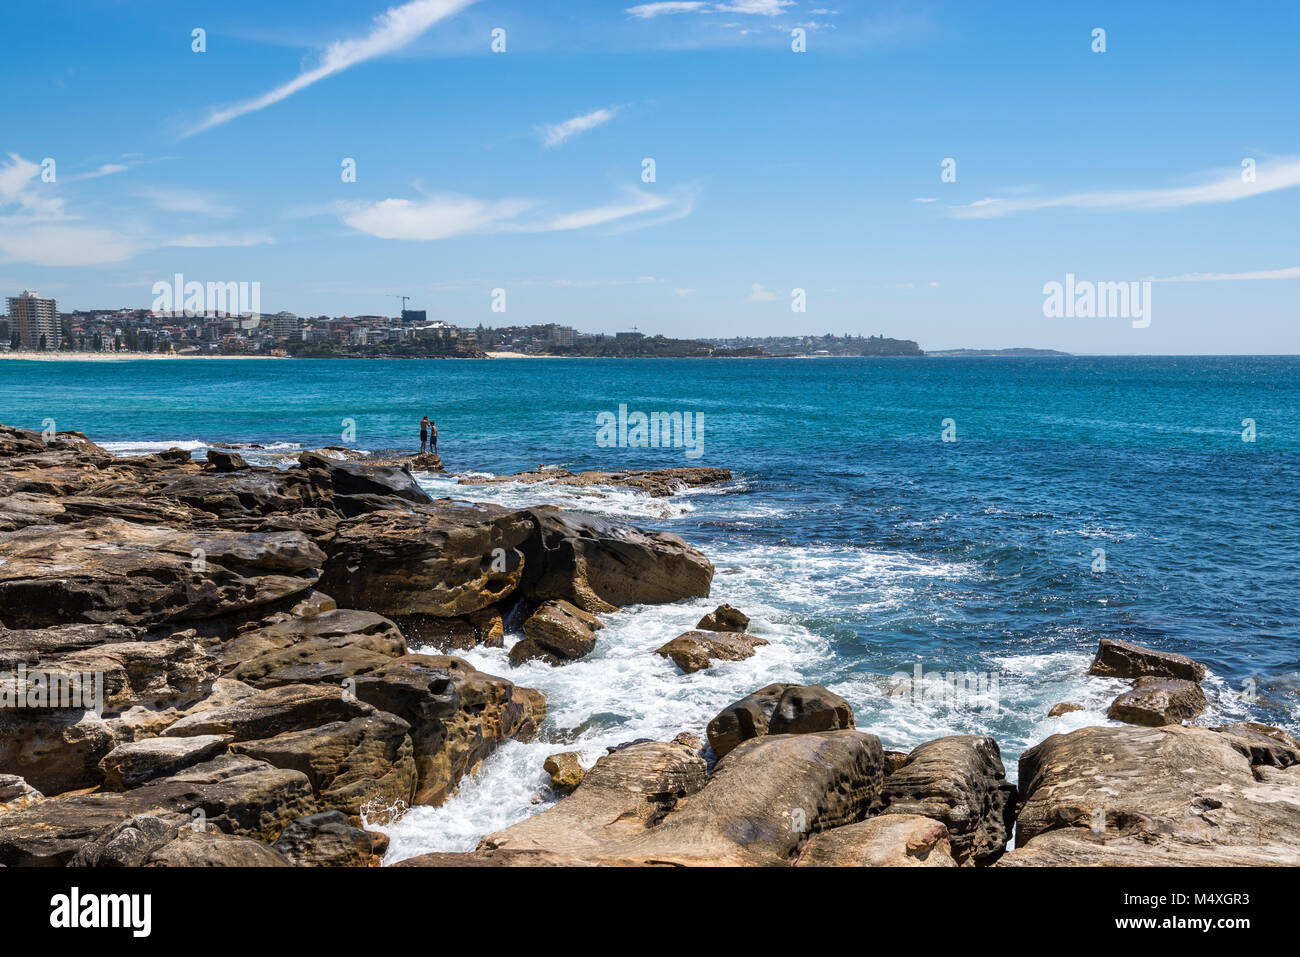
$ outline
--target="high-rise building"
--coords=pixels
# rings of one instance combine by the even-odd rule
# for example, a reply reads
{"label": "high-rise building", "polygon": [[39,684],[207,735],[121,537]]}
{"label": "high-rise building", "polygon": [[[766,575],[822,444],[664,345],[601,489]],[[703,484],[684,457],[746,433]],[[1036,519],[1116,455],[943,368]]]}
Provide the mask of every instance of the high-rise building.
{"label": "high-rise building", "polygon": [[35,291],[24,291],[20,297],[7,297],[10,327],[17,330],[21,348],[25,350],[57,349],[60,343],[59,317],[55,298],[41,298]]}

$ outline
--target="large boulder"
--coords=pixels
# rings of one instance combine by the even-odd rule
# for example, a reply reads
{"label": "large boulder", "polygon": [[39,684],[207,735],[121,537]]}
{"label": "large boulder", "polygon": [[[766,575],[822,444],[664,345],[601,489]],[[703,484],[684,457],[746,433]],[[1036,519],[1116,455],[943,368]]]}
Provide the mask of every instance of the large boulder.
{"label": "large boulder", "polygon": [[1021,755],[1019,779],[1024,801],[1017,820],[1016,848],[997,862],[1002,865],[1298,865],[1300,857],[1300,765],[1280,770],[1263,764],[1252,768],[1249,742],[1207,729],[1170,725],[1159,727],[1089,727],[1050,737]]}
{"label": "large boulder", "polygon": [[356,496],[361,495],[388,496],[419,504],[432,501],[407,469],[398,467],[362,464],[335,459],[317,452],[304,452],[299,457],[299,463],[305,469],[324,471],[336,495]]}
{"label": "large boulder", "polygon": [[1134,687],[1118,696],[1107,711],[1107,717],[1124,723],[1152,726],[1177,724],[1194,719],[1202,713],[1208,705],[1199,683],[1181,679],[1158,677],[1143,677],[1136,680]]}
{"label": "large boulder", "polygon": [[374,708],[341,689],[318,685],[286,685],[263,690],[227,705],[198,711],[180,719],[166,729],[167,736],[230,735],[233,741],[240,742],[269,737],[288,732],[315,728],[334,721],[345,721],[374,714]]}
{"label": "large boulder", "polygon": [[242,633],[214,648],[212,652],[220,662],[223,674],[263,689],[286,684],[320,683],[338,686],[345,679],[374,670],[407,653],[406,640],[393,622],[371,612],[334,608],[304,617],[295,617]]}
{"label": "large boulder", "polygon": [[958,867],[952,855],[948,828],[941,821],[928,817],[909,814],[886,814],[813,834],[795,863],[799,866],[868,867]]}
{"label": "large boulder", "polygon": [[594,631],[604,626],[595,616],[563,600],[553,600],[544,604],[525,620],[523,625],[524,637],[511,648],[509,659],[513,666],[532,659],[542,660],[554,666],[582,658],[593,651],[597,640]]}
{"label": "large boulder", "polygon": [[846,730],[798,735],[780,735],[745,741],[719,763],[711,776],[706,776],[701,758],[684,745],[647,742],[618,750],[600,759],[573,794],[539,814],[483,839],[478,850],[541,851],[579,858],[596,864],[705,866],[790,865],[812,833],[862,820],[879,808],[883,758],[879,740],[872,735]]}
{"label": "large boulder", "polygon": [[769,644],[766,640],[748,634],[719,631],[694,630],[678,636],[657,649],[655,653],[672,661],[685,673],[690,674],[710,667],[714,661],[739,661],[753,656],[757,647]]}
{"label": "large boulder", "polygon": [[240,533],[220,531],[196,532],[110,520],[56,526],[36,525],[0,534],[0,620],[13,629],[82,622],[150,625],[246,612],[307,590],[325,556],[302,532]]}
{"label": "large boulder", "polygon": [[423,615],[448,619],[482,610],[512,593],[522,579],[522,547],[534,530],[527,515],[495,507],[440,501],[434,505],[407,510],[377,511],[340,522],[330,546],[319,586],[344,606],[363,609],[389,616]]}
{"label": "large boulder", "polygon": [[273,845],[274,849],[296,866],[370,866],[378,864],[370,833],[351,825],[346,815],[336,810],[330,810],[299,818],[288,825]]}
{"label": "large boulder", "polygon": [[940,821],[946,826],[952,857],[957,863],[986,864],[996,860],[1005,850],[1014,825],[1016,787],[1007,781],[997,742],[988,736],[964,735],[937,739],[918,746],[910,752],[902,766],[889,773],[883,787],[884,814],[917,815]]}
{"label": "large boulder", "polygon": [[710,745],[719,757],[725,756],[743,741],[769,734],[794,734],[854,728],[854,717],[851,708],[844,699],[821,686],[776,683],[765,687],[726,707],[708,723],[707,732]]}
{"label": "large boulder", "polygon": [[526,510],[537,528],[525,552],[525,580],[521,590],[527,597],[540,602],[561,598],[588,612],[598,613],[633,604],[674,602],[686,598],[707,597],[715,569],[706,557],[673,534],[642,530],[602,518],[567,513],[547,506]]}
{"label": "large boulder", "polygon": [[1111,639],[1101,639],[1093,662],[1088,673],[1097,676],[1134,679],[1144,677],[1166,677],[1198,682],[1204,678],[1206,666],[1183,655],[1155,650],[1121,640]]}
{"label": "large boulder", "polygon": [[412,654],[399,658],[384,667],[356,678],[356,697],[381,710],[400,716],[410,725],[418,781],[414,803],[435,805],[443,803],[464,776],[473,773],[485,758],[506,740],[530,740],[544,716],[544,704],[539,693],[518,687],[504,679],[479,672],[465,661],[455,657]]}
{"label": "large boulder", "polygon": [[272,737],[239,742],[230,747],[233,752],[264,761],[278,768],[300,771],[307,776],[320,806],[356,815],[368,809],[404,808],[414,800],[417,784],[416,765],[409,724],[396,715],[376,710],[373,714],[283,733]]}
{"label": "large boulder", "polygon": [[108,790],[123,790],[138,786],[152,779],[169,775],[185,768],[211,759],[224,752],[231,739],[229,735],[202,735],[191,737],[155,737],[118,745],[99,762]]}
{"label": "large boulder", "polygon": [[722,632],[746,632],[751,619],[743,613],[728,604],[723,604],[701,618],[695,627],[702,630]]}

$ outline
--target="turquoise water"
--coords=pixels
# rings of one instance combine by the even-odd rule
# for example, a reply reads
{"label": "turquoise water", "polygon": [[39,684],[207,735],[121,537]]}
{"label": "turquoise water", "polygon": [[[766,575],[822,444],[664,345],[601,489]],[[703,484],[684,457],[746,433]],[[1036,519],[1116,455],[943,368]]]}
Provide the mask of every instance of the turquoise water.
{"label": "turquoise water", "polygon": [[[995,735],[1012,772],[1020,751],[1051,733],[1099,722],[1121,683],[1083,675],[1100,636],[1120,637],[1191,655],[1208,664],[1211,711],[1197,723],[1253,718],[1300,731],[1300,500],[1300,358],[1137,358],[1070,359],[301,361],[0,362],[0,421],[36,429],[46,417],[122,452],[221,441],[411,449],[423,413],[437,420],[443,458],[450,472],[511,472],[545,463],[580,469],[708,464],[732,468],[736,480],[724,487],[658,500],[627,492],[523,486],[456,486],[452,477],[423,480],[433,493],[518,505],[550,501],[676,532],[705,551],[719,568],[711,601],[615,613],[593,657],[558,670],[533,664],[511,671],[503,651],[474,652],[475,665],[547,691],[552,713],[542,742],[506,747],[446,808],[415,810],[393,830],[396,857],[431,849],[472,847],[479,836],[547,804],[541,760],[564,743],[595,759],[609,743],[695,730],[728,701],[769,681],[798,678],[825,684],[851,700],[860,724],[900,749],[941,734],[977,731]],[[772,644],[750,659],[687,677],[650,652],[721,600],[742,608]],[[601,448],[596,441],[596,416],[622,404],[632,411],[697,413],[704,418],[703,456],[689,459],[683,449]],[[923,674],[969,672],[984,681],[984,695],[923,699],[889,693],[919,667]],[[1085,707],[1063,718],[1047,719],[1050,705],[1067,699]],[[1243,419],[1255,420],[1256,441],[1242,441]],[[956,442],[942,441],[945,418],[955,422]],[[345,419],[355,423],[355,439],[343,443]]]}

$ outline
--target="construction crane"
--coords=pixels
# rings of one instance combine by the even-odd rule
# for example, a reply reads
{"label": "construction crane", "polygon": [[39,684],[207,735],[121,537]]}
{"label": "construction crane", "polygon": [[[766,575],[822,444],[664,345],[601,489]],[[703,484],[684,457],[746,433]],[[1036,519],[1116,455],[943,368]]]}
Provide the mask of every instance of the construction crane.
{"label": "construction crane", "polygon": [[399,298],[402,302],[402,312],[404,313],[407,311],[406,306],[408,301],[411,297],[403,295],[399,295],[393,294],[395,298]]}

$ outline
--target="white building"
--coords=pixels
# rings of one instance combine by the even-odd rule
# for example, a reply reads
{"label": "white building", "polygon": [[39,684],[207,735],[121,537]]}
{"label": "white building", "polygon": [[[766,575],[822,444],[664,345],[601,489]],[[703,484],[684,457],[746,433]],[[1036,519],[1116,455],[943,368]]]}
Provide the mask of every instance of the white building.
{"label": "white building", "polygon": [[16,327],[20,341],[20,348],[27,350],[57,350],[60,341],[59,317],[55,298],[41,298],[35,291],[24,291],[21,296],[7,298],[11,329]]}

